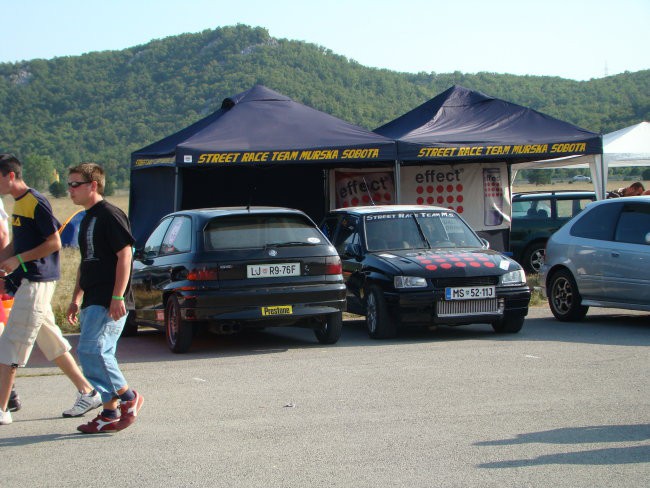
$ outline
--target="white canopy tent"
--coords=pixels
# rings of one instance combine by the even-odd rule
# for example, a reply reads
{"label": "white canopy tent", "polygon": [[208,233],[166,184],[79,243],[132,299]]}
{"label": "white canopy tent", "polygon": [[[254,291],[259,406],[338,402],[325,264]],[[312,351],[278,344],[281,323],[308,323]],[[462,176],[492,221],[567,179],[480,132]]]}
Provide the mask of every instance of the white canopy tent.
{"label": "white canopy tent", "polygon": [[640,123],[603,135],[603,155],[588,155],[533,162],[523,163],[513,165],[513,180],[516,171],[522,169],[536,169],[556,167],[575,168],[590,166],[592,178],[598,199],[602,199],[606,193],[606,189],[608,173],[608,168],[613,167],[640,166],[650,166],[650,123],[645,121]]}

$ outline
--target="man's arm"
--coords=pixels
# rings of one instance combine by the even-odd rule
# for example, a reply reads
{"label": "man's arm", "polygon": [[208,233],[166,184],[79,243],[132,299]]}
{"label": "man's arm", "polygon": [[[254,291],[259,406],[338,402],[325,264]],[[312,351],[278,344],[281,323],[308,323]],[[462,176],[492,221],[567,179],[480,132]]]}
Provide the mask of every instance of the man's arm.
{"label": "man's arm", "polygon": [[[129,244],[117,252],[116,278],[113,290],[113,296],[123,297],[127,287],[130,275],[132,264],[132,249]],[[109,311],[109,315],[116,321],[127,313],[125,304],[123,299],[112,299]]]}
{"label": "man's arm", "polygon": [[[20,253],[20,258],[24,262],[36,260],[48,256],[61,249],[61,242],[59,232],[55,232],[47,237],[43,243],[29,250]],[[1,254],[4,259],[0,264],[0,269],[4,269],[8,273],[12,272],[22,264],[17,256],[6,257],[6,252],[2,252]],[[10,247],[13,255],[13,247],[11,243],[7,249]]]}
{"label": "man's arm", "polygon": [[71,302],[66,313],[66,319],[71,325],[75,325],[77,322],[77,315],[80,309],[81,301],[82,295],[83,297],[83,292],[80,287],[80,265],[77,270],[75,284],[72,297]]}

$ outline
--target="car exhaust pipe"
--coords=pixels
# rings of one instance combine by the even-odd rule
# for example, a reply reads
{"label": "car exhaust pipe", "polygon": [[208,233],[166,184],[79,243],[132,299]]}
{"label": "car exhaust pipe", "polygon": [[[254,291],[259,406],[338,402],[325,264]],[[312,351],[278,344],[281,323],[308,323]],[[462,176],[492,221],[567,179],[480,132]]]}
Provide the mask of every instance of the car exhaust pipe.
{"label": "car exhaust pipe", "polygon": [[209,331],[214,334],[221,335],[229,335],[237,333],[241,331],[241,325],[236,323],[220,323],[216,324],[210,324]]}

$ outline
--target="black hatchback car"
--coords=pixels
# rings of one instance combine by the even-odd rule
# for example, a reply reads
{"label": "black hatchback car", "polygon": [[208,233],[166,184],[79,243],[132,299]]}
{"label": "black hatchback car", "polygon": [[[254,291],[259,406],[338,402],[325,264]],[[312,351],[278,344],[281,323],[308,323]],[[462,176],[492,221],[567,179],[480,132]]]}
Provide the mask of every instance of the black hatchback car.
{"label": "black hatchback car", "polygon": [[130,313],[125,330],[127,335],[136,333],[138,325],[154,326],[165,331],[169,348],[174,352],[186,352],[190,347],[194,333],[202,325],[217,333],[232,333],[244,328],[260,328],[270,326],[293,326],[313,328],[319,343],[330,344],[337,342],[341,334],[345,292],[340,258],[330,243],[308,216],[298,210],[270,207],[243,207],[188,210],[175,212],[164,217],[151,233],[144,246],[135,252],[132,282],[136,309]]}
{"label": "black hatchback car", "polygon": [[458,325],[474,323],[490,323],[496,332],[516,333],[522,328],[531,296],[524,272],[519,264],[498,252],[488,249],[487,242],[479,238],[456,212],[436,206],[397,205],[338,209],[328,213],[322,227],[335,246],[343,262],[343,272],[347,287],[347,311],[365,316],[369,335],[374,338],[386,338],[395,336],[399,327],[410,325]]}

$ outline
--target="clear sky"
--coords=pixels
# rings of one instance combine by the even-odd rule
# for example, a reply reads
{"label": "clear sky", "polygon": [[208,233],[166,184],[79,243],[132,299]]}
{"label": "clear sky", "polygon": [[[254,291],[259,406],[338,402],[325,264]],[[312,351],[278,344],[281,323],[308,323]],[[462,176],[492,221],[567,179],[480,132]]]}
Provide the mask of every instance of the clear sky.
{"label": "clear sky", "polygon": [[583,80],[650,68],[650,0],[324,0],[41,0],[0,0],[3,36],[0,40],[0,63],[74,55],[95,51],[118,50],[182,33],[194,33],[238,23],[266,28],[273,37],[304,41],[317,44],[366,66],[405,72],[474,73],[482,71],[523,75],[544,75]]}

